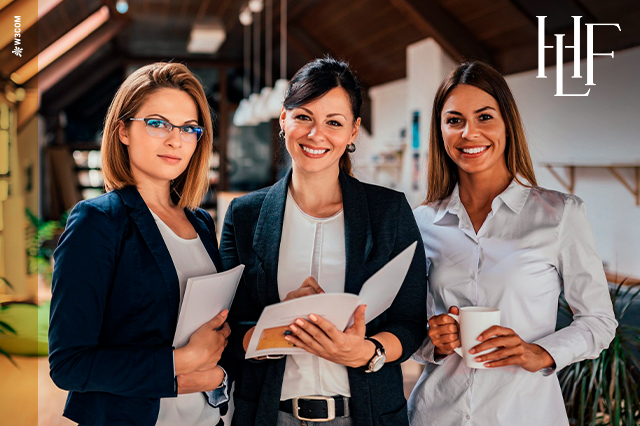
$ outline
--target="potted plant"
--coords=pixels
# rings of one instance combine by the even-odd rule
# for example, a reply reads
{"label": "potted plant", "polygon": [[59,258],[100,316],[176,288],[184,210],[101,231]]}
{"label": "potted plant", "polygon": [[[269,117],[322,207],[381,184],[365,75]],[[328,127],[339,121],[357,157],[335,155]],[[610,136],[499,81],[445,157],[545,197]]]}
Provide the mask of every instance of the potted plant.
{"label": "potted plant", "polygon": [[[8,333],[15,335],[16,331],[9,324],[5,322],[0,320],[0,334],[4,335]],[[10,354],[5,351],[0,346],[0,355],[7,357],[15,366],[15,363],[11,357]],[[11,284],[4,278],[0,276],[0,286],[6,286],[12,288]],[[6,309],[6,306],[0,304],[0,310]]]}
{"label": "potted plant", "polygon": [[[582,361],[571,365],[560,372],[559,377],[562,391],[568,415],[574,425],[582,426],[600,425],[631,426],[640,424],[640,400],[639,396],[640,370],[640,324],[629,324],[625,316],[636,305],[640,304],[640,283],[626,285],[626,279],[619,284],[610,287],[610,293],[616,318],[619,324],[613,342],[595,359]],[[565,299],[560,297],[560,312],[570,318],[574,315]]]}

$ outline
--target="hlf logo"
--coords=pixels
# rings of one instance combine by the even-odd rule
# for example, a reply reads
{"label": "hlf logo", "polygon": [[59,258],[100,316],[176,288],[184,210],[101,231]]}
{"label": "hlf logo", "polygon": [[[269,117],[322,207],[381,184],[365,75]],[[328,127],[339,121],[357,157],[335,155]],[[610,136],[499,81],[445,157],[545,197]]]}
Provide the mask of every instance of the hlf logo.
{"label": "hlf logo", "polygon": [[[602,23],[600,24],[585,24],[587,28],[587,86],[595,86],[593,72],[593,60],[594,56],[607,56],[614,57],[614,52],[606,53],[594,53],[594,45],[593,41],[594,31],[594,26],[615,26],[621,31],[619,24],[609,23]],[[563,93],[563,51],[565,47],[563,41],[564,34],[555,34],[556,40],[556,92],[555,96],[588,96],[590,92],[590,88],[584,94],[567,94]],[[545,49],[551,49],[555,46],[549,46],[545,45],[545,20],[546,16],[537,16],[538,20],[538,74],[535,78],[546,78],[545,71]],[[580,24],[581,16],[571,16],[574,20],[574,46],[565,46],[574,50],[574,71],[573,78],[582,78],[580,74]]]}

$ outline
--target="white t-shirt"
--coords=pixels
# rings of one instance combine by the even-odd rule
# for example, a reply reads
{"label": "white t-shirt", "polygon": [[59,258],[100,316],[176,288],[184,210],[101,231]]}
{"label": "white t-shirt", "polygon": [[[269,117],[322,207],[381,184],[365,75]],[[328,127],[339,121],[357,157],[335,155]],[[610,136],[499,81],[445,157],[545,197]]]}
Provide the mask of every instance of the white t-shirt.
{"label": "white t-shirt", "polygon": [[[308,215],[298,207],[289,191],[286,202],[278,263],[278,287],[280,300],[284,300],[288,293],[299,288],[307,277],[313,276],[326,293],[344,293],[346,261],[344,215],[342,210],[329,218],[315,218]],[[337,395],[350,396],[350,389],[346,367],[310,354],[287,356],[280,400],[284,400],[307,395],[323,395],[328,396]]]}
{"label": "white t-shirt", "polygon": [[[211,274],[217,272],[216,268],[198,235],[195,239],[184,239],[175,234],[155,213],[151,211],[170,254],[179,279],[180,293],[180,307],[184,296],[187,280],[192,277]],[[160,411],[156,425],[160,426],[191,425],[196,426],[205,425],[209,426],[216,425],[220,419],[220,414],[218,409],[210,406],[201,392],[189,394],[182,394],[174,398],[161,398],[160,403]]]}

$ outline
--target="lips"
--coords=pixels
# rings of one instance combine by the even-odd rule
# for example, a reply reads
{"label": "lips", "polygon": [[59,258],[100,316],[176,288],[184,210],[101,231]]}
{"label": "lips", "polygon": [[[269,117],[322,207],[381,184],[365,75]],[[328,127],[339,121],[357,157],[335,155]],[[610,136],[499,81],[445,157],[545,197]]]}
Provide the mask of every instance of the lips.
{"label": "lips", "polygon": [[163,155],[158,155],[158,157],[171,164],[175,164],[181,161],[181,158],[177,156],[169,154],[165,154]]}

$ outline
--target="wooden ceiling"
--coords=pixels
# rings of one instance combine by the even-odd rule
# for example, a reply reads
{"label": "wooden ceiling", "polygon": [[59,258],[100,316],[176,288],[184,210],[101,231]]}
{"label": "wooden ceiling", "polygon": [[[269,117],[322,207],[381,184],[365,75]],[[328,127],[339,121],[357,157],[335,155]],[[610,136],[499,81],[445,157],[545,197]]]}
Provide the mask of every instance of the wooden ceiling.
{"label": "wooden ceiling", "polygon": [[[473,58],[485,60],[507,75],[537,67],[537,15],[547,15],[547,44],[555,43],[554,32],[566,33],[565,45],[572,44],[573,24],[572,15],[583,16],[582,23],[619,23],[621,32],[611,26],[596,28],[595,52],[619,51],[640,44],[640,2],[636,0],[493,0],[486,2],[466,0],[303,0],[288,4],[288,78],[308,60],[328,54],[347,60],[357,72],[365,88],[406,77],[406,47],[417,41],[433,36],[454,59]],[[68,71],[47,90],[55,95],[55,108],[65,108],[59,94],[80,92],[75,86],[90,87],[109,77],[117,66],[166,59],[182,60],[190,66],[225,67],[233,71],[229,83],[241,88],[243,49],[243,28],[238,19],[239,12],[246,6],[248,0],[129,0],[129,10],[124,16],[115,12],[115,0],[64,0],[23,34],[23,46],[29,46],[22,58],[13,56],[11,44],[0,49],[0,78],[7,80],[12,73],[103,5],[110,6],[111,18],[100,30],[101,36],[93,35],[55,62],[66,62],[84,45],[85,52],[74,71]],[[215,55],[190,55],[186,50],[192,23],[216,16],[225,26],[227,39]],[[279,75],[280,0],[273,0],[273,79]],[[554,51],[547,49],[548,65],[555,62]],[[570,60],[573,56],[566,52],[565,59]],[[36,85],[35,79],[26,85]]]}

